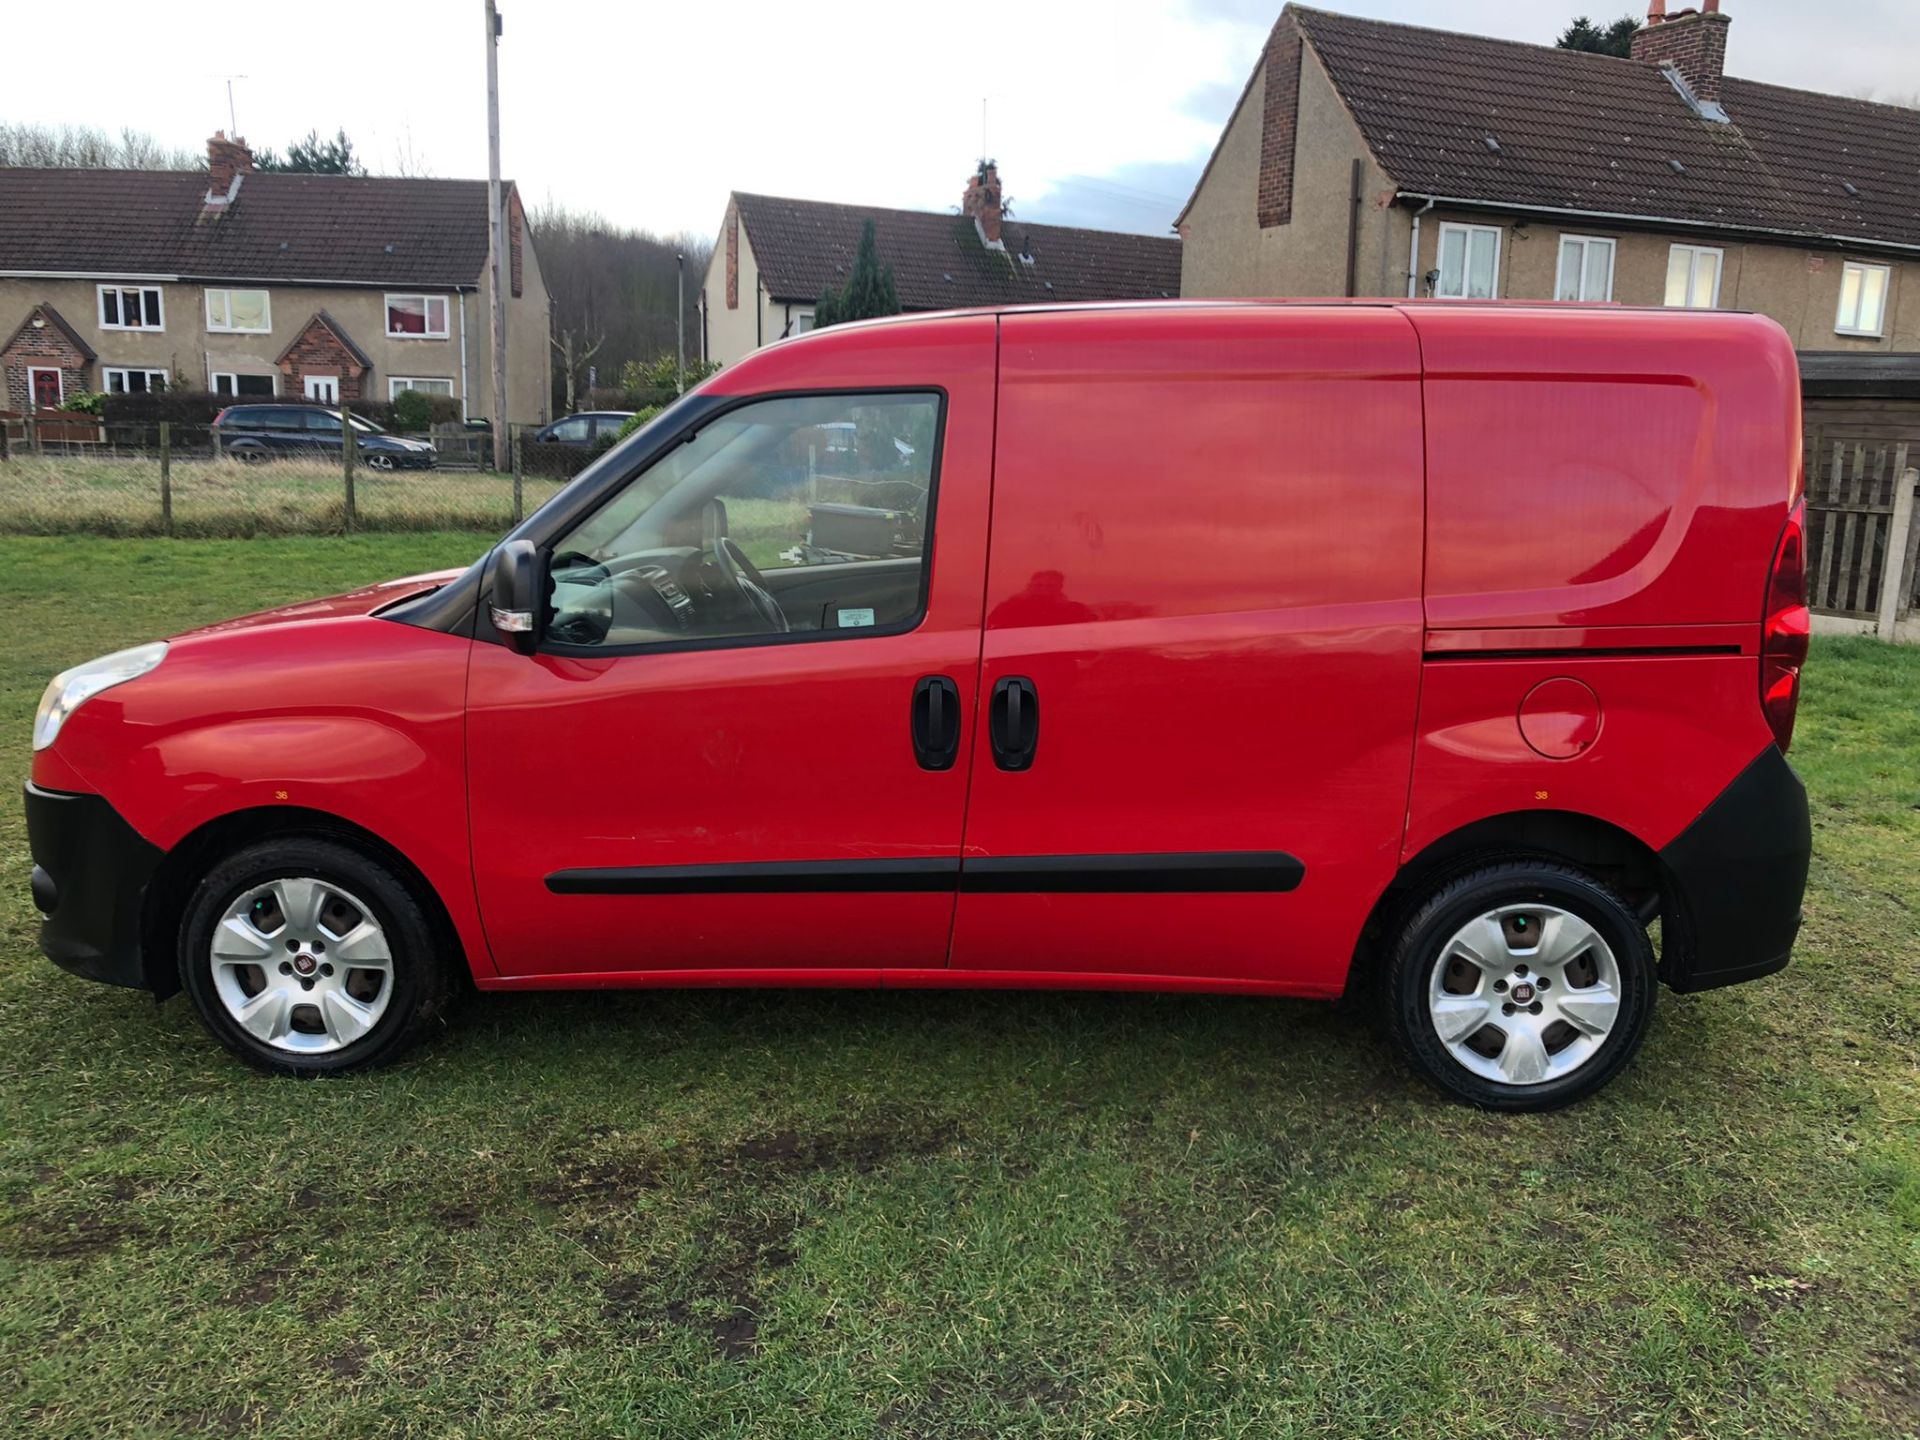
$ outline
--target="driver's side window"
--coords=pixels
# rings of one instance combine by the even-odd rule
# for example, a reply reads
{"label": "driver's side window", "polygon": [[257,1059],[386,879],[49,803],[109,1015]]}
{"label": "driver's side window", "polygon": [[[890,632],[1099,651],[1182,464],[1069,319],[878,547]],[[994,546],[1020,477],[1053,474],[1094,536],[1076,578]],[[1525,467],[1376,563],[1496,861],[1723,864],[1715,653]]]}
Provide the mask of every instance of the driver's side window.
{"label": "driver's side window", "polygon": [[626,647],[839,631],[854,635],[911,628],[922,615],[941,415],[939,395],[917,392],[794,396],[750,402],[711,420],[632,480],[553,549],[548,639],[559,646]]}

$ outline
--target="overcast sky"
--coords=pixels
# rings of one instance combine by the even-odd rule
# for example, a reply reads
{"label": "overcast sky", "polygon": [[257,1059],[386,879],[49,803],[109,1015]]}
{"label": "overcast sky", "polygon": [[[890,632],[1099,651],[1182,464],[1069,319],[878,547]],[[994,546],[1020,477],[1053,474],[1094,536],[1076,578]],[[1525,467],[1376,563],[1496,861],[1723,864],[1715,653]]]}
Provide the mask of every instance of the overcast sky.
{"label": "overcast sky", "polygon": [[[730,189],[925,209],[953,208],[984,138],[1018,214],[1027,219],[1164,233],[1189,193],[1279,10],[1280,0],[1040,0],[974,9],[906,0],[774,0],[660,4],[602,0],[502,0],[503,168],[535,203],[547,198],[660,232],[713,233]],[[88,0],[83,34],[63,7],[0,0],[0,120],[135,127],[189,149],[229,121],[225,77],[232,71],[239,131],[256,145],[281,149],[313,127],[328,135],[342,124],[379,169],[406,153],[425,174],[485,176],[483,0],[335,0],[324,7],[141,0]],[[1806,88],[1899,99],[1920,91],[1920,0],[1728,0],[1731,73]],[[1609,20],[1630,6],[1567,0],[1317,0],[1326,9],[1546,43],[1577,13]]]}

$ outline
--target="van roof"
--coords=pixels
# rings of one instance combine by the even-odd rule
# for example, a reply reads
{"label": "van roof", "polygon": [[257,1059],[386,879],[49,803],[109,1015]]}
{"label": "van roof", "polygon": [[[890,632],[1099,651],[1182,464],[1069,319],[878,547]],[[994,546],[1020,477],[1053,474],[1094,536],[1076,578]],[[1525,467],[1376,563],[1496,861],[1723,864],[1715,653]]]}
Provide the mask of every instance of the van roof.
{"label": "van roof", "polygon": [[1130,300],[1017,304],[902,313],[813,330],[774,342],[783,345],[806,342],[810,338],[878,326],[893,326],[990,315],[1112,312],[1188,312],[1197,310],[1260,307],[1295,307],[1462,311],[1533,312],[1556,315],[1575,313],[1629,314],[1684,318],[1696,323],[1705,318],[1751,316],[1758,312],[1741,309],[1699,309],[1593,301],[1576,302],[1529,299],[1472,300],[1377,297],[1299,297],[1199,297],[1163,300]]}

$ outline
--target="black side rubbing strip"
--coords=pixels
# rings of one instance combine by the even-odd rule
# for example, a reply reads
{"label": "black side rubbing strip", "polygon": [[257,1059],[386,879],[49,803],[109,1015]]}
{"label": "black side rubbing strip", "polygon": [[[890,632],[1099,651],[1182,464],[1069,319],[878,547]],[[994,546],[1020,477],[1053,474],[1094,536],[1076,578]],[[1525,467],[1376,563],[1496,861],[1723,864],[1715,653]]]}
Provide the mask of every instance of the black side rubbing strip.
{"label": "black side rubbing strip", "polygon": [[1284,852],[1206,853],[972,858],[917,857],[908,859],[580,869],[559,871],[547,877],[547,889],[556,894],[636,895],[950,892],[956,888],[971,893],[1278,893],[1295,890],[1304,876],[1303,862]]}
{"label": "black side rubbing strip", "polygon": [[1554,660],[1649,657],[1654,658],[1700,658],[1738,656],[1743,652],[1738,644],[1722,645],[1629,646],[1605,648],[1482,649],[1426,651],[1423,658],[1430,662],[1504,660]]}
{"label": "black side rubbing strip", "polygon": [[979,858],[966,860],[960,882],[962,891],[978,893],[1171,893],[1286,892],[1297,888],[1304,875],[1304,863],[1284,851]]}
{"label": "black side rubbing strip", "polygon": [[547,889],[556,894],[679,894],[949,892],[954,888],[960,867],[959,857],[918,857],[888,860],[769,862],[705,865],[560,870],[546,878]]}

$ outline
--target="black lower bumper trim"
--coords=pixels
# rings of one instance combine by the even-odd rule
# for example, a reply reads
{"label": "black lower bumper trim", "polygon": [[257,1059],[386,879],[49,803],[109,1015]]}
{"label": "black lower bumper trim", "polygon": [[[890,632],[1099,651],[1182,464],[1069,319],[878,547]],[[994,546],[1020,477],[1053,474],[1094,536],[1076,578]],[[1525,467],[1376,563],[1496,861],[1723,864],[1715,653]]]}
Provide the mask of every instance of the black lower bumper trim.
{"label": "black lower bumper trim", "polygon": [[1660,852],[1664,883],[1662,980],[1679,992],[1701,991],[1756,979],[1786,967],[1799,929],[1811,851],[1811,825],[1805,788],[1780,751],[1771,744],[1684,832]]}
{"label": "black lower bumper trim", "polygon": [[144,839],[99,795],[45,790],[30,783],[24,789],[27,830],[34,866],[31,885],[35,902],[45,915],[41,930],[41,949],[53,962],[74,974],[105,983],[170,993],[172,985],[154,986],[147,975],[141,947],[141,913],[146,890],[163,853]]}

